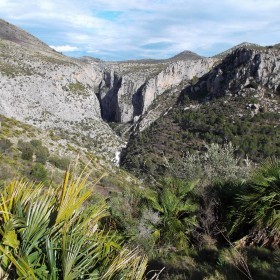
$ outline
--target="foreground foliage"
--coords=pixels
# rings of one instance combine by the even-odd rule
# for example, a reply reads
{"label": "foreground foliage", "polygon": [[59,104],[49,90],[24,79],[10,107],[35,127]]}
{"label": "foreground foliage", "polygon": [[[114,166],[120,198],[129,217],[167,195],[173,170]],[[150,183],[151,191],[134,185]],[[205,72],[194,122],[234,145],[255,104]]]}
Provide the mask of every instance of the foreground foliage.
{"label": "foreground foliage", "polygon": [[1,195],[0,208],[0,279],[7,279],[89,279],[142,279],[146,266],[147,258],[140,256],[138,249],[132,250],[122,244],[120,237],[115,232],[106,231],[100,227],[100,220],[109,215],[105,202],[101,199],[92,205],[86,204],[91,195],[91,191],[87,187],[87,176],[81,174],[77,179],[68,169],[61,187],[45,189],[42,184],[32,184],[21,180],[13,181],[5,186]]}
{"label": "foreground foliage", "polygon": [[[198,154],[187,155],[180,164],[175,165],[169,164],[170,172],[174,176],[158,180],[152,191],[140,193],[132,193],[117,197],[125,207],[118,209],[111,203],[111,211],[124,235],[129,234],[129,239],[140,246],[149,256],[148,270],[162,271],[159,279],[279,279],[280,249],[279,227],[280,221],[280,160],[275,158],[269,159],[256,168],[249,161],[239,162],[234,155],[234,148],[230,143],[225,145],[211,144],[205,154]],[[151,223],[151,217],[158,218],[157,223]],[[129,224],[124,222],[129,215]],[[152,278],[152,274],[148,272],[148,277]],[[116,197],[112,201],[116,202]]]}
{"label": "foreground foliage", "polygon": [[255,236],[255,240],[251,240],[251,242],[259,245],[270,244],[280,245],[280,160],[273,158],[263,163],[260,167],[255,170],[251,178],[244,187],[240,194],[237,195],[236,202],[236,207],[233,208],[233,216],[236,216],[236,220],[232,227],[232,233],[238,229],[250,226]]}
{"label": "foreground foliage", "polygon": [[[233,148],[230,143],[226,145],[210,144],[205,154],[197,154],[187,155],[180,165],[170,165],[173,176],[163,177],[153,186],[110,193],[105,204],[104,197],[91,197],[92,189],[88,187],[86,174],[82,174],[77,178],[67,170],[62,186],[45,188],[42,184],[31,184],[22,180],[5,183],[0,199],[0,279],[106,279],[173,279],[279,279],[280,253],[279,249],[280,161],[274,158],[265,162],[257,168],[247,165],[239,165],[239,161],[234,157]],[[143,255],[148,255],[148,260]]]}

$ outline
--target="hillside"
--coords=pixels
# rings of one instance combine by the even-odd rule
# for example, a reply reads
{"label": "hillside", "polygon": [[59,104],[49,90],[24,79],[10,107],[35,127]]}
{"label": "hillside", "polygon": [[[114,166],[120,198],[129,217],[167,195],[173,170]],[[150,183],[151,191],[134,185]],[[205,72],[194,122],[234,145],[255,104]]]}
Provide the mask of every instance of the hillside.
{"label": "hillside", "polygon": [[39,182],[43,181],[45,185],[55,185],[61,182],[67,169],[69,164],[73,165],[78,158],[79,165],[79,172],[87,166],[87,170],[91,172],[89,180],[95,181],[99,178],[102,178],[96,187],[99,193],[106,197],[109,193],[113,193],[121,191],[137,191],[145,186],[133,176],[126,172],[117,168],[110,162],[106,161],[106,159],[97,155],[93,152],[89,152],[87,148],[82,146],[80,142],[74,141],[70,138],[61,138],[60,134],[55,130],[43,130],[0,115],[0,186],[14,178],[20,178],[24,177],[31,181]]}
{"label": "hillside", "polygon": [[183,157],[186,153],[196,151],[205,151],[207,145],[211,143],[223,143],[232,142],[237,148],[237,154],[241,159],[247,156],[254,161],[258,162],[269,156],[280,156],[280,126],[280,94],[279,90],[280,76],[280,51],[277,47],[273,48],[256,48],[249,45],[241,45],[229,54],[207,74],[187,85],[181,93],[177,103],[167,113],[163,115],[150,127],[142,132],[138,132],[131,136],[129,143],[122,156],[122,165],[129,170],[133,170],[138,174],[150,173],[154,175],[165,174],[165,164],[166,159],[173,161]]}
{"label": "hillside", "polygon": [[[79,60],[67,57],[53,50],[28,33],[4,21],[0,21],[0,90],[0,113],[4,115],[35,126],[40,128],[55,129],[62,134],[66,134],[79,142],[82,146],[86,146],[109,159],[113,160],[120,151],[124,145],[124,141],[113,132],[106,122],[114,122],[123,123],[126,131],[130,122],[138,123],[138,119],[149,111],[149,108],[157,97],[178,87],[179,92],[182,88],[180,84],[187,80],[204,75],[215,63],[216,59],[204,59],[190,52],[185,52],[172,59],[156,62],[145,62],[141,61],[127,62],[105,62],[88,58]],[[148,125],[158,117],[158,113],[151,118],[148,114],[145,118]],[[165,112],[165,106],[159,113]]]}
{"label": "hillside", "polygon": [[[30,34],[0,19],[0,188],[1,192],[0,215],[0,279],[77,279],[160,279],[164,280],[259,279],[279,279],[280,241],[279,210],[280,190],[280,45],[264,47],[248,43],[243,43],[214,57],[202,57],[189,51],[184,51],[169,59],[155,60],[104,61],[90,57],[75,59],[60,54]],[[75,175],[73,168],[75,161],[78,167]],[[81,172],[86,167],[87,176]]]}

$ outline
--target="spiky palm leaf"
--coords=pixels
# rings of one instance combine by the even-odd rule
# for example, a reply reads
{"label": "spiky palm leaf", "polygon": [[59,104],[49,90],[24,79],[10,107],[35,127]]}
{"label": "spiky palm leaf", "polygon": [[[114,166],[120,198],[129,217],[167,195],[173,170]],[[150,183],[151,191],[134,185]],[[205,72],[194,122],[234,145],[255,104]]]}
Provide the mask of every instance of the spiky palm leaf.
{"label": "spiky palm leaf", "polygon": [[251,180],[244,189],[244,191],[238,196],[236,200],[238,208],[233,210],[233,211],[237,218],[232,228],[231,232],[233,232],[241,226],[245,224],[249,224],[258,230],[269,228],[273,236],[280,238],[280,166],[280,160],[273,158],[263,163],[254,173]]}
{"label": "spiky palm leaf", "polygon": [[163,183],[163,189],[157,193],[149,193],[146,198],[153,208],[161,214],[162,223],[161,224],[161,234],[162,238],[165,242],[170,243],[179,248],[185,248],[188,240],[186,233],[187,233],[197,224],[196,220],[195,213],[197,209],[197,204],[192,200],[193,194],[192,192],[198,181],[194,181],[188,182],[180,180],[167,178]]}
{"label": "spiky palm leaf", "polygon": [[[146,266],[145,258],[135,251],[131,252],[126,250],[127,254],[122,253],[121,245],[115,234],[99,229],[99,220],[108,215],[107,207],[104,201],[86,207],[85,203],[90,194],[86,181],[87,175],[82,175],[75,179],[68,170],[61,188],[51,189],[44,189],[41,184],[33,185],[22,180],[12,182],[5,187],[0,202],[0,272],[3,277],[9,277],[19,279],[99,279],[108,279],[115,274],[121,274],[126,279],[141,279]],[[124,263],[131,269],[125,269]],[[109,276],[102,276],[104,273]]]}
{"label": "spiky palm leaf", "polygon": [[101,278],[101,280],[105,280],[116,279],[114,278],[117,274],[117,279],[133,279],[138,280],[142,279],[145,272],[145,268],[147,264],[147,258],[144,258],[140,256],[140,252],[136,249],[131,251],[131,250],[127,248],[123,248],[112,262],[104,274]]}

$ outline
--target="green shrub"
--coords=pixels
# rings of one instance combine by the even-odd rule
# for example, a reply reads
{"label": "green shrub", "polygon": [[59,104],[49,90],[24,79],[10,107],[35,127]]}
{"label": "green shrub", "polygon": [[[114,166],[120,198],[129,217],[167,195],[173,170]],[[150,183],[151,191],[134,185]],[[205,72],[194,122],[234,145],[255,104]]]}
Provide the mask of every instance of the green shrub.
{"label": "green shrub", "polygon": [[135,193],[131,191],[126,191],[122,193],[115,193],[110,196],[109,202],[111,213],[114,219],[117,223],[118,228],[122,230],[124,235],[129,236],[131,241],[139,247],[148,255],[153,255],[156,243],[159,237],[158,225],[160,224],[160,220],[159,213],[155,211],[150,207],[144,204],[143,199],[140,195]]}
{"label": "green shrub", "polygon": [[206,146],[207,151],[203,153],[196,152],[192,153],[189,152],[185,154],[185,156],[181,158],[177,158],[174,162],[169,164],[169,166],[171,173],[174,177],[185,179],[201,179],[205,181],[211,182],[219,180],[220,181],[224,181],[234,179],[243,179],[247,178],[250,170],[250,161],[246,161],[246,166],[240,166],[237,158],[235,155],[236,150],[230,142],[223,145],[215,143]]}
{"label": "green shrub", "polygon": [[1,139],[0,140],[0,151],[3,152],[7,151],[12,145],[11,141],[9,139],[3,138]]}
{"label": "green shrub", "polygon": [[46,180],[47,178],[47,171],[44,166],[44,165],[40,163],[36,163],[32,168],[31,173],[30,171],[31,178],[37,180],[35,181],[40,181],[42,182]]}
{"label": "green shrub", "polygon": [[63,157],[61,158],[57,156],[53,156],[49,158],[49,162],[51,163],[58,168],[62,170],[67,170],[68,167],[70,163],[70,159],[66,157]]}
{"label": "green shrub", "polygon": [[21,157],[24,160],[32,160],[33,158],[34,151],[34,147],[28,142],[24,142],[21,140],[19,140],[18,143],[18,149],[22,152]]}
{"label": "green shrub", "polygon": [[197,213],[198,205],[194,200],[195,196],[193,190],[197,183],[196,181],[188,182],[171,178],[167,178],[162,183],[162,188],[156,193],[145,194],[149,205],[156,211],[158,212],[162,222],[159,227],[161,239],[161,242],[166,246],[173,246],[178,250],[186,250],[189,245],[190,232],[194,229],[197,224],[196,213]]}
{"label": "green shrub", "polygon": [[30,144],[35,147],[42,146],[42,141],[40,140],[34,139],[30,141]]}
{"label": "green shrub", "polygon": [[40,163],[45,164],[49,156],[49,151],[47,147],[41,146],[37,146],[35,149],[36,161]]}

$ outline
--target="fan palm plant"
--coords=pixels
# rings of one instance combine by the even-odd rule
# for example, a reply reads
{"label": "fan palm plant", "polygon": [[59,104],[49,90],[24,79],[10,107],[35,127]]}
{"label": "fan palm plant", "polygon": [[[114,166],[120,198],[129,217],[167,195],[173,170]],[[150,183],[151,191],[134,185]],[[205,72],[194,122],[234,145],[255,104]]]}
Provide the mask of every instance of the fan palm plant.
{"label": "fan palm plant", "polygon": [[278,159],[272,158],[263,163],[254,173],[251,180],[249,182],[244,188],[243,192],[237,196],[236,203],[237,207],[233,209],[233,213],[237,217],[231,231],[232,232],[245,225],[250,225],[254,231],[269,231],[270,238],[273,238],[275,242],[279,244],[280,240],[280,160]]}
{"label": "fan palm plant", "polygon": [[161,214],[161,237],[164,242],[171,244],[178,249],[185,249],[187,246],[188,234],[193,227],[197,224],[196,217],[197,204],[193,201],[193,190],[197,183],[197,181],[188,182],[176,179],[166,179],[163,183],[163,188],[157,193],[147,195],[146,198],[153,208]]}
{"label": "fan palm plant", "polygon": [[61,187],[45,189],[42,184],[36,184],[28,183],[22,180],[12,182],[5,186],[0,198],[0,279],[62,279],[67,280],[80,279],[118,279],[119,274],[121,279],[142,279],[146,267],[147,259],[142,257],[137,249],[132,251],[125,247],[122,248],[120,239],[116,233],[106,232],[100,228],[99,221],[108,215],[107,207],[103,199],[92,205],[85,205],[91,194],[87,185],[87,176],[83,173],[76,179],[68,169]]}

